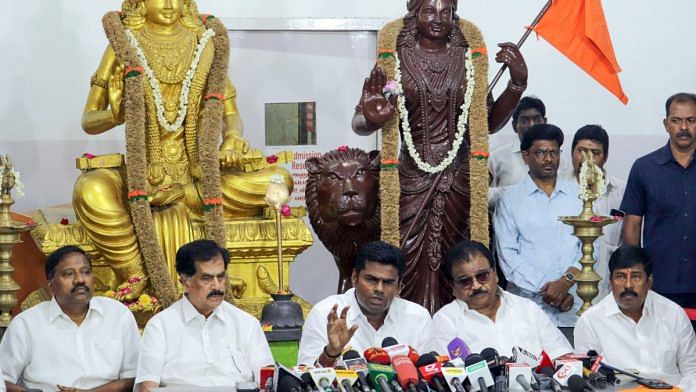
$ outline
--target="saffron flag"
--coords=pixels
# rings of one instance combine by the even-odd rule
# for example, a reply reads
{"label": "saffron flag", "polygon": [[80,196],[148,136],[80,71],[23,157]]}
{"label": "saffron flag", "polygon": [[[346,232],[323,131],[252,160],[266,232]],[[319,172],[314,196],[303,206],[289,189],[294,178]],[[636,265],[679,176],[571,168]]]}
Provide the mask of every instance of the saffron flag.
{"label": "saffron flag", "polygon": [[601,0],[552,0],[552,4],[533,30],[553,46],[590,75],[619,99],[622,103],[627,104],[628,98],[623,91],[618,75],[621,70],[616,58],[603,11]]}

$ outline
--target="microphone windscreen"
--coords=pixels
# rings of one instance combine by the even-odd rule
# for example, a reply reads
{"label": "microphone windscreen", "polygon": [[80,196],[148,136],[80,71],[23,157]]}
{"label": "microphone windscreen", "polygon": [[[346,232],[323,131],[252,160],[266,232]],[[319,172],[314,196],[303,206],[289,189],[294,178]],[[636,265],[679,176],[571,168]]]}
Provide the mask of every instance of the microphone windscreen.
{"label": "microphone windscreen", "polygon": [[553,368],[554,367],[547,366],[542,368],[541,369],[541,373],[549,377],[553,378],[555,372]]}
{"label": "microphone windscreen", "polygon": [[588,351],[587,354],[588,357],[594,357],[598,355],[598,352],[596,350],[592,349]]}
{"label": "microphone windscreen", "polygon": [[467,367],[482,361],[484,361],[484,358],[479,354],[473,353],[468,356],[465,360],[465,366]]}
{"label": "microphone windscreen", "polygon": [[420,357],[420,356],[418,353],[413,347],[409,346],[408,347],[408,356],[412,363],[417,363]]}
{"label": "microphone windscreen", "polygon": [[395,338],[391,337],[388,337],[384,338],[381,344],[381,347],[388,347],[393,346],[398,344],[398,342]]}
{"label": "microphone windscreen", "polygon": [[348,351],[344,353],[342,357],[344,360],[349,359],[355,359],[360,358],[360,357],[359,353],[355,350],[348,350]]}
{"label": "microphone windscreen", "polygon": [[293,389],[298,391],[302,388],[300,384],[293,376],[284,376],[279,379],[277,388],[277,392],[289,392]]}
{"label": "microphone windscreen", "polygon": [[380,348],[368,348],[364,353],[364,358],[370,363],[386,365],[390,365],[391,361],[390,357],[386,351]]}
{"label": "microphone windscreen", "polygon": [[480,354],[487,362],[491,362],[491,361],[495,360],[495,362],[498,362],[499,358],[498,351],[493,348],[488,347],[482,350]]}
{"label": "microphone windscreen", "polygon": [[573,375],[569,377],[568,382],[568,388],[569,388],[571,392],[582,392],[586,390],[586,388],[589,389],[589,387],[585,380],[581,377],[577,375]]}
{"label": "microphone windscreen", "polygon": [[461,358],[465,359],[471,353],[469,348],[467,344],[459,337],[455,337],[448,345],[447,347],[450,358],[454,359],[455,358]]}
{"label": "microphone windscreen", "polygon": [[407,356],[396,356],[392,361],[392,365],[397,374],[397,378],[399,382],[404,388],[408,388],[410,384],[418,384],[419,378],[417,370],[413,364]]}
{"label": "microphone windscreen", "polygon": [[429,353],[428,353],[421,355],[417,361],[416,361],[415,365],[420,368],[420,367],[428,365],[437,362],[436,358],[433,354]]}
{"label": "microphone windscreen", "polygon": [[302,374],[301,374],[300,378],[301,378],[303,385],[304,386],[308,386],[313,389],[316,387],[316,386],[312,378],[310,373],[306,372]]}

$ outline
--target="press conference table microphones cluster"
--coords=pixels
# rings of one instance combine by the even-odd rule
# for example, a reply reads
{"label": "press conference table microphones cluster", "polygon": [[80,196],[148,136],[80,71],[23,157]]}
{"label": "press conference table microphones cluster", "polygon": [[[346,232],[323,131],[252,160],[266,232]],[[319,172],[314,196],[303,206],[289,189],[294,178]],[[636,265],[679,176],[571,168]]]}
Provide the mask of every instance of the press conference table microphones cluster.
{"label": "press conference table microphones cluster", "polygon": [[567,355],[554,361],[544,352],[536,354],[519,347],[513,348],[511,358],[501,356],[494,348],[487,348],[478,353],[473,353],[462,339],[456,338],[449,343],[447,356],[434,352],[420,354],[410,346],[398,343],[396,339],[389,337],[383,340],[382,347],[367,348],[362,355],[354,350],[346,351],[333,368],[326,368],[302,365],[290,368],[278,364],[274,367],[263,368],[261,374],[261,385],[265,392],[458,392],[561,391],[582,392],[611,389],[619,382],[616,373],[624,374],[636,378],[636,382],[653,389],[664,389],[668,384],[640,377],[636,375],[613,367],[603,362],[603,357],[592,350],[585,355]]}

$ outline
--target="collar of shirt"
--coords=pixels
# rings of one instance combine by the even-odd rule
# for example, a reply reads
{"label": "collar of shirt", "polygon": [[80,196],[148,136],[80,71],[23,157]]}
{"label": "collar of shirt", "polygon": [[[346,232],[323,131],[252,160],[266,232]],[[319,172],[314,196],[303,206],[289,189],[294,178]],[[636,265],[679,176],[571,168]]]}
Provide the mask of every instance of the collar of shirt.
{"label": "collar of shirt", "polygon": [[[668,141],[665,146],[664,146],[659,150],[659,154],[657,158],[657,163],[660,165],[665,165],[669,163],[669,162],[673,162],[678,165],[681,166],[674,157],[670,147],[670,142]],[[689,162],[688,167],[692,165],[695,159],[692,153],[692,157]]]}
{"label": "collar of shirt", "polygon": [[[205,321],[205,316],[200,313],[193,305],[190,301],[187,296],[183,296],[182,309],[184,320],[187,323],[194,319],[201,318]],[[224,324],[226,320],[225,317],[222,306],[218,305],[213,311],[210,317],[215,317],[221,321]]]}
{"label": "collar of shirt", "polygon": [[[48,309],[48,322],[53,323],[57,319],[61,317],[68,321],[73,321],[68,315],[64,313],[54,296],[51,299]],[[89,307],[85,320],[89,319],[91,314],[95,313],[103,317],[104,311],[101,305],[96,301],[90,300]]]}
{"label": "collar of shirt", "polygon": [[[346,292],[349,298],[350,308],[347,316],[347,320],[349,325],[355,323],[356,320],[361,318],[369,324],[369,322],[367,318],[364,314],[357,300],[357,292],[354,287]],[[394,310],[395,306],[396,298],[393,298],[391,302],[384,321],[384,325],[395,321],[395,313],[398,312]],[[338,309],[339,313],[342,309]]]}
{"label": "collar of shirt", "polygon": [[[571,190],[569,188],[569,182],[565,180],[562,176],[557,175],[556,180],[555,186],[550,198],[552,198],[558,193],[563,193],[567,195],[571,194]],[[525,194],[530,195],[530,196],[537,192],[545,194],[538,186],[533,180],[529,174],[525,179],[523,183]]]}
{"label": "collar of shirt", "polygon": [[[624,315],[617,303],[613,293],[609,293],[608,297],[610,297],[609,301],[605,310],[605,316],[609,317],[617,315],[622,316],[628,318],[628,316]],[[639,321],[645,318],[650,318],[652,313],[653,295],[652,291],[649,290],[644,303],[643,308],[641,319]]]}

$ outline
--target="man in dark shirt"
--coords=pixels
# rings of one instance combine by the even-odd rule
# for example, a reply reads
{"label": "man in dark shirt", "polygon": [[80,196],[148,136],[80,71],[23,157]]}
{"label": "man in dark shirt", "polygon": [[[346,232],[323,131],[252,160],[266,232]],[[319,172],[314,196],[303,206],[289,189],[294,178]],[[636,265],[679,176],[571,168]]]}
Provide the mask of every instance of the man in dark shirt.
{"label": "man in dark shirt", "polygon": [[672,96],[666,101],[666,116],[664,126],[669,136],[669,142],[659,149],[637,160],[631,170],[621,208],[626,214],[623,226],[624,243],[640,245],[641,241],[654,260],[654,290],[685,308],[696,308],[696,285],[693,280],[696,275],[696,165],[694,158],[696,147],[696,94],[680,93]]}

